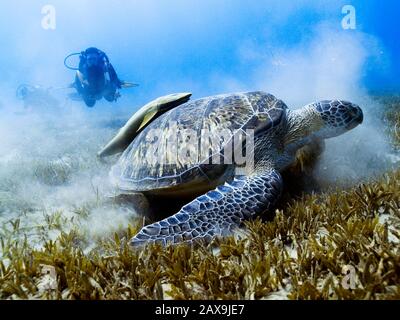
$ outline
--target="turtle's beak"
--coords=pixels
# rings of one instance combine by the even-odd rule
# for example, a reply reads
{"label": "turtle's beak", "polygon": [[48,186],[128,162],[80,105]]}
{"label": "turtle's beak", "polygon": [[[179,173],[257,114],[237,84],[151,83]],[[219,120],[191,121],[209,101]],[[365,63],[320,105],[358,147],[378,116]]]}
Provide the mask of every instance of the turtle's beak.
{"label": "turtle's beak", "polygon": [[362,124],[364,119],[364,116],[362,111],[361,108],[357,108],[359,109],[359,114],[357,120],[359,124]]}
{"label": "turtle's beak", "polygon": [[361,124],[362,123],[364,118],[362,109],[358,106],[357,105],[353,105],[353,110],[352,108],[351,112],[354,117],[355,121],[359,124]]}
{"label": "turtle's beak", "polygon": [[363,123],[364,117],[362,109],[358,106],[357,105],[353,105],[350,111],[349,110],[350,115],[353,120],[348,124],[347,129],[350,130],[354,128]]}

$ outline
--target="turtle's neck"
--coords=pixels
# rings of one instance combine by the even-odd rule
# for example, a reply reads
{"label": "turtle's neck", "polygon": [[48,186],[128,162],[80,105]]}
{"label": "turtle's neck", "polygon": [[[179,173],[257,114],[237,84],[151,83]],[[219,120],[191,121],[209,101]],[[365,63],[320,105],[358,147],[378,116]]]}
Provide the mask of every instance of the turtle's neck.
{"label": "turtle's neck", "polygon": [[310,104],[300,109],[288,111],[288,124],[287,133],[285,139],[285,145],[289,150],[296,151],[308,143],[313,139],[314,125],[318,115],[316,113],[314,108]]}

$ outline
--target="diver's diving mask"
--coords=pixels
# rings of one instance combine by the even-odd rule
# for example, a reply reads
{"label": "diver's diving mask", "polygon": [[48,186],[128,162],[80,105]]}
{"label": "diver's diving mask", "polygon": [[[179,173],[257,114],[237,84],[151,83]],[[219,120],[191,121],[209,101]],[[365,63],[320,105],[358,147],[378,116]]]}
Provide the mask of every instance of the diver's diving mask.
{"label": "diver's diving mask", "polygon": [[90,55],[87,55],[86,63],[88,67],[94,67],[98,65],[99,59],[98,55],[92,54],[88,54]]}

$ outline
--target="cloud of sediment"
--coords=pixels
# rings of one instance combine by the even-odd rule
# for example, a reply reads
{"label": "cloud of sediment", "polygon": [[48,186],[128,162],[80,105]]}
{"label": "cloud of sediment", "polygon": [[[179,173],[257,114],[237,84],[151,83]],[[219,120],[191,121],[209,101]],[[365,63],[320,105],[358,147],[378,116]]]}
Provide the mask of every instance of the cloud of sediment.
{"label": "cloud of sediment", "polygon": [[287,103],[290,108],[296,109],[312,102],[320,100],[335,99],[347,100],[360,105],[364,112],[365,120],[363,124],[352,131],[341,136],[327,141],[327,147],[316,170],[315,175],[319,178],[333,182],[347,180],[354,182],[379,174],[392,167],[398,160],[392,153],[388,138],[384,131],[385,126],[381,120],[384,106],[370,96],[363,82],[366,73],[371,64],[379,62],[382,46],[378,39],[362,32],[341,30],[339,23],[325,22],[313,27],[309,32],[301,34],[297,42],[291,45],[281,44],[274,37],[261,43],[256,44],[251,41],[244,43],[238,50],[243,65],[253,66],[248,69],[248,78],[242,79],[232,76],[223,76],[219,75],[214,78],[215,82],[224,83],[228,91],[263,90],[272,93]]}

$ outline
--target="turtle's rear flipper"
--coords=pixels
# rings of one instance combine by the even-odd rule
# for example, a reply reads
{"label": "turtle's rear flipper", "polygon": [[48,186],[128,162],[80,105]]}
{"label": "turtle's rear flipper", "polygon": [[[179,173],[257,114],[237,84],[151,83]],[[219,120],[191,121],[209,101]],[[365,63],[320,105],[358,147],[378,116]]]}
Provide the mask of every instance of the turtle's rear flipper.
{"label": "turtle's rear flipper", "polygon": [[243,221],[272,208],[280,196],[282,188],[282,180],[280,174],[273,169],[258,175],[237,177],[230,183],[218,187],[213,191],[199,197],[184,207],[176,214],[168,218],[145,227],[131,240],[131,245],[136,246],[144,245],[149,243],[176,244],[184,242],[193,243],[199,240],[211,241],[214,237],[221,236],[225,236],[231,234],[233,230],[241,225]]}
{"label": "turtle's rear flipper", "polygon": [[125,194],[123,193],[118,195],[114,195],[107,197],[107,202],[111,204],[130,208],[134,210],[137,215],[142,216],[146,216],[146,217],[150,216],[150,208],[149,203],[147,199],[143,194],[139,193],[127,193]]}

